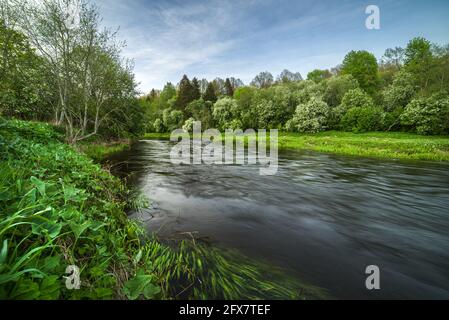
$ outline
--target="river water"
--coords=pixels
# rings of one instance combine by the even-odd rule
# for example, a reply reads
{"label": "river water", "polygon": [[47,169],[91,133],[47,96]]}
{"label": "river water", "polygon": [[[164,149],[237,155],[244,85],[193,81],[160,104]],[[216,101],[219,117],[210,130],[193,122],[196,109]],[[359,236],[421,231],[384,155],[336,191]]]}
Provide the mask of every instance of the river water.
{"label": "river water", "polygon": [[[327,289],[332,297],[339,299],[429,299],[449,299],[449,165],[430,162],[388,161],[340,156],[300,151],[280,152],[278,173],[274,176],[260,176],[258,166],[172,165],[169,158],[170,146],[168,141],[144,140],[134,144],[132,148],[113,157],[113,172],[121,176],[128,176],[128,181],[151,199],[152,207],[130,215],[142,221],[150,232],[156,232],[163,237],[193,236],[223,246],[237,249],[246,255],[278,265],[306,282]],[[380,290],[368,291],[365,286],[367,265],[377,265],[380,269]]]}

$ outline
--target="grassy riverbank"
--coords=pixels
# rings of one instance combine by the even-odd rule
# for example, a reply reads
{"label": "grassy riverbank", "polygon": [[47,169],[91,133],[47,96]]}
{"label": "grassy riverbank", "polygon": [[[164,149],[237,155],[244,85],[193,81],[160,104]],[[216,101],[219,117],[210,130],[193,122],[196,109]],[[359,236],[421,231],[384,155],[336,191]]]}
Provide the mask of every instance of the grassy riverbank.
{"label": "grassy riverbank", "polygon": [[[123,186],[120,180],[112,176],[89,158],[63,142],[62,134],[48,124],[17,121],[5,121],[0,118],[0,299],[166,299],[184,298],[189,299],[236,299],[279,298],[294,299],[322,297],[322,292],[318,289],[300,284],[277,269],[252,261],[234,252],[188,241],[165,244],[158,240],[145,236],[141,227],[127,218],[124,208],[142,206],[141,200]],[[67,290],[64,277],[68,265],[75,265],[80,269],[81,290]],[[96,150],[97,146],[86,153]]]}
{"label": "grassy riverbank", "polygon": [[121,141],[105,142],[101,142],[83,143],[78,146],[77,145],[77,149],[85,154],[89,157],[93,159],[95,162],[100,163],[106,158],[110,155],[119,152],[129,149],[132,140],[119,140]]}
{"label": "grassy riverbank", "polygon": [[[347,132],[328,131],[314,134],[286,133],[282,132],[279,135],[279,149],[290,149],[311,150],[344,155],[370,157],[385,159],[407,159],[420,160],[449,161],[449,136],[423,136],[411,133],[391,132],[376,132],[356,134]],[[143,137],[147,139],[169,139],[170,135],[165,133],[149,133]]]}

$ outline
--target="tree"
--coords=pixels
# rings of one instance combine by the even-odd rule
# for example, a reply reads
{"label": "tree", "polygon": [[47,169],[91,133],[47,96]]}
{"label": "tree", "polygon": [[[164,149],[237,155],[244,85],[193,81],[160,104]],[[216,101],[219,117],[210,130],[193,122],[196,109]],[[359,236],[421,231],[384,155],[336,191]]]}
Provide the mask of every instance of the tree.
{"label": "tree", "polygon": [[163,109],[169,107],[169,101],[176,98],[176,89],[174,85],[172,83],[168,82],[164,87],[160,94],[160,102],[159,108]]}
{"label": "tree", "polygon": [[257,89],[248,86],[246,87],[242,87],[237,89],[234,93],[234,97],[236,101],[241,115],[241,119],[243,124],[243,128],[241,129],[253,128],[253,129],[257,127],[258,120],[256,111],[254,105],[255,101],[255,97]]}
{"label": "tree", "polygon": [[[98,9],[84,0],[70,0],[65,1],[49,0],[40,3],[17,0],[13,6],[17,13],[19,26],[47,64],[49,73],[56,89],[55,94],[57,98],[54,115],[56,123],[65,125],[67,140],[72,143],[86,139],[99,133],[103,126],[109,128],[113,124],[115,132],[121,121],[112,119],[117,118],[123,119],[119,113],[134,110],[134,105],[129,102],[136,97],[136,85],[132,71],[132,64],[120,57],[120,51],[123,45],[116,40],[115,34],[108,30],[99,31],[100,19]],[[76,14],[71,17],[73,5],[79,8]]]}
{"label": "tree", "polygon": [[7,19],[7,17],[0,17],[0,50],[1,54],[0,65],[0,114],[18,117],[25,119],[50,120],[52,115],[51,108],[55,98],[48,85],[51,78],[48,75],[46,62],[36,54],[34,49],[30,45],[26,36],[19,32],[8,27],[2,18]]}
{"label": "tree", "polygon": [[372,98],[362,90],[358,88],[349,91],[345,94],[342,100],[342,102],[340,106],[346,111],[352,108],[361,107],[370,107],[374,106],[374,104]]}
{"label": "tree", "polygon": [[179,110],[165,109],[163,112],[163,118],[162,116],[163,126],[167,132],[171,132],[174,130],[179,129],[182,127],[183,123],[183,113]]}
{"label": "tree", "polygon": [[341,102],[344,95],[350,90],[358,88],[358,83],[356,79],[351,75],[345,75],[341,76],[336,76],[328,79],[327,81],[323,82],[325,87],[324,91],[324,95],[323,100],[331,107],[337,107]]}
{"label": "tree", "polygon": [[398,70],[403,66],[404,60],[404,55],[405,51],[403,48],[399,47],[394,47],[396,48],[387,48],[381,60],[381,64],[385,66],[391,66]]}
{"label": "tree", "polygon": [[206,78],[205,80],[204,78],[199,81],[200,89],[201,96],[202,94],[203,96],[205,92],[209,83]]}
{"label": "tree", "polygon": [[378,71],[378,66],[377,61],[374,55],[366,51],[352,51],[348,53],[344,59],[341,71],[341,74],[344,75],[350,74],[357,80],[361,88],[371,95],[375,94],[378,87],[379,82]]}
{"label": "tree", "polygon": [[164,130],[163,121],[159,118],[158,118],[154,121],[153,126],[153,128],[156,133],[160,133],[164,132]]}
{"label": "tree", "polygon": [[295,73],[292,72],[286,69],[284,69],[277,78],[277,82],[282,83],[286,83],[298,81],[304,80],[299,72]]}
{"label": "tree", "polygon": [[211,103],[215,103],[217,100],[216,90],[213,82],[209,82],[211,83],[208,83],[205,93],[203,95],[203,100],[213,102]]}
{"label": "tree", "polygon": [[236,89],[244,86],[244,84],[242,80],[241,79],[237,79],[233,77],[229,78],[230,80],[230,82],[234,90],[236,90]]}
{"label": "tree", "polygon": [[221,78],[217,77],[212,81],[215,89],[215,93],[217,97],[219,97],[226,94],[225,82],[226,81]]}
{"label": "tree", "polygon": [[193,101],[187,106],[186,111],[188,115],[192,118],[197,121],[201,121],[203,129],[207,129],[212,128],[213,124],[212,111],[212,105],[213,105],[211,101],[204,101],[202,98],[197,100]]}
{"label": "tree", "polygon": [[398,108],[405,107],[411,100],[415,94],[417,88],[415,79],[413,75],[405,70],[400,70],[394,77],[393,83],[389,86],[383,91],[385,111],[392,111]]}
{"label": "tree", "polygon": [[195,76],[192,80],[192,90],[191,97],[192,101],[195,100],[199,99],[201,97],[200,84],[197,78]]}
{"label": "tree", "polygon": [[307,80],[310,80],[316,82],[314,83],[319,83],[324,80],[330,78],[332,75],[329,70],[322,70],[316,69],[311,72],[309,72],[307,76]]}
{"label": "tree", "polygon": [[287,122],[286,127],[288,131],[309,132],[314,133],[318,132],[323,131],[327,128],[327,123],[330,112],[328,105],[323,101],[318,98],[313,98],[306,103],[298,105],[295,113],[292,119]]}
{"label": "tree", "polygon": [[368,106],[364,107],[356,107],[349,109],[343,117],[341,121],[341,127],[343,130],[350,131],[357,133],[372,131],[376,131],[380,129],[382,124],[382,111],[380,108],[372,106]]}
{"label": "tree", "polygon": [[226,95],[230,97],[233,97],[234,93],[234,89],[231,83],[229,78],[226,78],[225,83],[225,87]]}
{"label": "tree", "polygon": [[270,87],[273,83],[273,75],[267,71],[259,73],[253,80],[252,79],[251,85],[256,87],[259,88],[266,88]]}
{"label": "tree", "polygon": [[429,41],[423,38],[413,38],[408,44],[405,50],[405,66],[406,70],[414,75],[417,79],[421,89],[423,90],[427,89],[428,86],[431,79],[433,66],[433,57],[431,49],[431,45]]}
{"label": "tree", "polygon": [[404,112],[401,116],[401,123],[415,131],[419,134],[427,135],[448,134],[449,132],[449,95],[445,92],[438,92],[428,98],[422,97],[412,100],[407,106]]}
{"label": "tree", "polygon": [[194,93],[195,90],[187,76],[188,75],[184,75],[181,80],[178,87],[178,93],[176,103],[176,108],[179,110],[184,110],[188,104],[189,103],[194,100],[195,100]]}
{"label": "tree", "polygon": [[229,97],[219,99],[214,105],[213,108],[213,117],[217,124],[220,129],[223,130],[230,128],[230,124],[234,119],[238,119],[239,115],[238,105],[235,100]]}

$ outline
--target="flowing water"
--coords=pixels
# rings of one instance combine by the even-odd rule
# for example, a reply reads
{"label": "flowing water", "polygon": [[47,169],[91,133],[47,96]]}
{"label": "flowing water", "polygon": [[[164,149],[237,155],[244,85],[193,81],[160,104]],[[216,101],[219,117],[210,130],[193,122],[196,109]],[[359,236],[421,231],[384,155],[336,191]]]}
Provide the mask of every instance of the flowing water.
{"label": "flowing water", "polygon": [[[152,207],[130,215],[143,221],[148,230],[164,237],[189,236],[205,239],[216,244],[237,249],[251,257],[264,260],[285,268],[306,282],[327,289],[332,296],[339,299],[351,298],[396,299],[449,298],[449,165],[429,162],[387,161],[339,156],[310,152],[280,152],[278,173],[274,176],[260,176],[258,166],[172,165],[169,158],[170,144],[166,141],[151,140],[136,142],[131,149],[113,157],[113,171],[120,176],[128,176],[128,181],[151,199]],[[367,265],[377,265],[380,269],[380,290],[368,291],[365,286]]]}

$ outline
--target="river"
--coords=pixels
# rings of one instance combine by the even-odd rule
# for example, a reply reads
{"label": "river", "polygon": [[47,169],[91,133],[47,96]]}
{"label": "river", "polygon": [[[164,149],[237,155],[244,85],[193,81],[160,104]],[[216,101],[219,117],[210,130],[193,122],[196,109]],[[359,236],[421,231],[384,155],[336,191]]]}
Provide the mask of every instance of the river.
{"label": "river", "polygon": [[[278,173],[274,176],[260,176],[258,166],[244,166],[172,165],[169,158],[170,146],[169,141],[143,140],[132,145],[131,149],[111,157],[114,174],[128,177],[128,182],[149,197],[152,202],[151,208],[132,213],[131,217],[142,220],[149,232],[156,232],[162,237],[194,236],[221,246],[237,249],[248,256],[275,264],[283,268],[306,282],[327,289],[332,297],[340,299],[449,299],[449,165],[430,162],[391,161],[341,156],[302,151],[280,151]],[[380,267],[380,290],[367,290],[365,286],[365,269],[369,264]]]}

